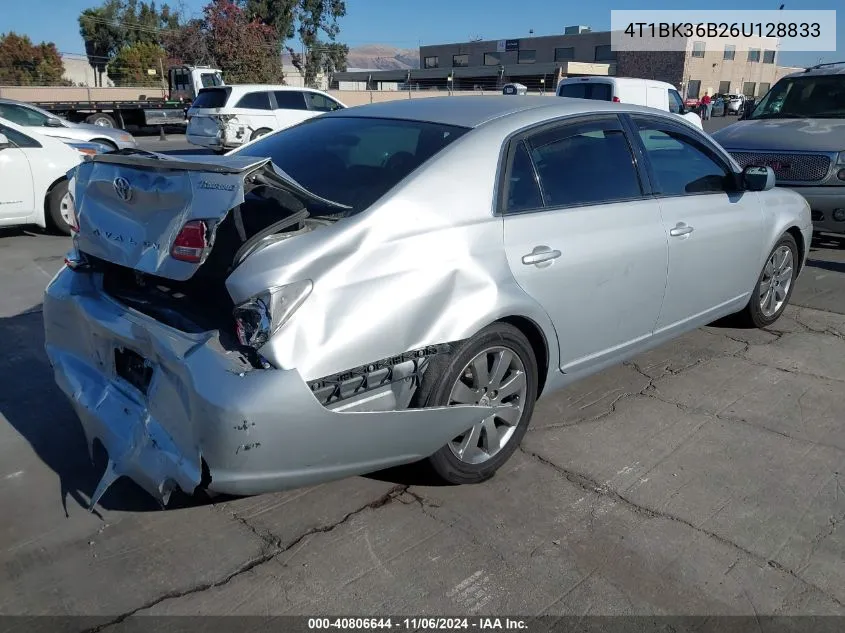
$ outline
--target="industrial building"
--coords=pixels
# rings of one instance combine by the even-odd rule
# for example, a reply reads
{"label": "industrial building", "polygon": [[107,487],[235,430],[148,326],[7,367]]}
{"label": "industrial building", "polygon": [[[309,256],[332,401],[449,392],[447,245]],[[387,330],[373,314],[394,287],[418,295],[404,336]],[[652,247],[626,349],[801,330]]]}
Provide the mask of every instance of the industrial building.
{"label": "industrial building", "polygon": [[611,31],[594,32],[587,26],[565,27],[563,34],[498,40],[483,40],[425,46],[420,47],[420,68],[411,70],[362,70],[334,73],[331,84],[336,87],[342,82],[353,82],[370,90],[394,89],[407,90],[500,91],[506,83],[522,83],[531,92],[551,92],[562,78],[570,76],[607,75],[661,80],[676,86],[685,97],[694,99],[708,93],[742,93],[754,97],[762,96],[778,78],[796,69],[777,66],[777,40],[770,38],[747,38],[743,41],[689,38],[685,43],[685,50],[617,51],[611,47]]}

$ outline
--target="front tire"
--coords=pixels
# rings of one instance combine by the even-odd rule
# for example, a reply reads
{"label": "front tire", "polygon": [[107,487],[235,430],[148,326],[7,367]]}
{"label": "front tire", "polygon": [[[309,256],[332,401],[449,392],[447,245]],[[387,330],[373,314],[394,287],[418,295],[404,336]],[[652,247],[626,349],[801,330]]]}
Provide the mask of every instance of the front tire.
{"label": "front tire", "polygon": [[452,484],[478,483],[491,478],[516,450],[528,428],[537,396],[538,372],[536,357],[529,342],[519,329],[505,323],[494,323],[467,341],[451,354],[434,359],[425,373],[416,398],[416,406],[425,407],[461,404],[504,404],[511,408],[484,419],[451,441],[428,459],[428,464],[441,479]]}
{"label": "front tire", "polygon": [[773,248],[766,260],[748,304],[740,316],[746,324],[758,328],[768,327],[779,319],[790,300],[798,270],[799,252],[795,239],[790,234],[784,234]]}
{"label": "front tire", "polygon": [[46,201],[47,219],[48,227],[54,232],[61,235],[70,235],[72,218],[71,213],[70,195],[68,189],[68,180],[63,180],[58,183],[48,192]]}

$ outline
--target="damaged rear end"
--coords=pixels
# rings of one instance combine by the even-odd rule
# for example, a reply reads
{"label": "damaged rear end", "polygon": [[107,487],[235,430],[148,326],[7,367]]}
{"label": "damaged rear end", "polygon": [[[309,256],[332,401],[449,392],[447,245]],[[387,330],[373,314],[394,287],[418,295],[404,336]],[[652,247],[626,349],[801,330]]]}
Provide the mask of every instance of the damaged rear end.
{"label": "damaged rear end", "polygon": [[[359,370],[308,384],[295,368],[274,367],[260,352],[314,290],[312,279],[294,279],[280,286],[271,286],[235,304],[225,281],[250,256],[269,244],[323,230],[342,220],[348,208],[308,192],[266,158],[232,156],[178,158],[133,152],[97,156],[77,167],[71,186],[76,216],[72,251],[44,295],[45,346],[57,381],[78,414],[90,446],[99,441],[109,454],[108,467],[91,501],[92,508],[114,479],[128,475],[164,505],[175,487],[192,494],[198,487],[229,494],[257,494],[366,472],[426,457],[491,411],[492,407],[469,406],[405,409],[427,358],[442,351],[435,346],[421,350],[397,350],[400,356],[372,363],[363,358]],[[374,389],[393,390],[392,409],[374,411],[361,404]]]}

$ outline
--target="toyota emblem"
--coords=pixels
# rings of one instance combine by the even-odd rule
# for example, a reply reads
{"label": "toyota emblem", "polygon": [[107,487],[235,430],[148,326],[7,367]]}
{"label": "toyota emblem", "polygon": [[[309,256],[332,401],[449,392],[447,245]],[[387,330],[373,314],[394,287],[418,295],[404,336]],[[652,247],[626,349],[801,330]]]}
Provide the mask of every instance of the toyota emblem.
{"label": "toyota emblem", "polygon": [[132,187],[126,178],[120,177],[114,178],[113,185],[114,189],[118,197],[125,202],[129,202],[132,197]]}

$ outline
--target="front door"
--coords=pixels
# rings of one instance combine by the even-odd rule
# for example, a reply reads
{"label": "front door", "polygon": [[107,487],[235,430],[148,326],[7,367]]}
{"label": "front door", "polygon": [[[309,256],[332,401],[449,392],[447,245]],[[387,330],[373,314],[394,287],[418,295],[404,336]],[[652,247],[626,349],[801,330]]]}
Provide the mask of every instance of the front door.
{"label": "front door", "polygon": [[657,321],[666,283],[667,241],[656,200],[643,198],[642,175],[634,161],[630,145],[616,115],[601,115],[553,125],[510,142],[506,189],[499,210],[504,213],[504,238],[508,262],[518,284],[547,311],[559,335],[561,370],[574,373],[598,364],[649,338]]}
{"label": "front door", "polygon": [[284,129],[302,122],[319,114],[320,112],[309,110],[307,99],[307,93],[299,90],[274,91],[274,95],[276,103],[274,113],[275,115],[277,129]]}
{"label": "front door", "polygon": [[[14,224],[30,217],[35,210],[32,175],[30,165],[25,153],[26,149],[21,149],[19,145],[39,148],[37,143],[33,139],[6,126],[0,125],[0,132],[10,141],[10,145],[0,149],[0,224],[5,225]],[[45,151],[38,149],[30,149],[27,151]]]}
{"label": "front door", "polygon": [[681,126],[657,118],[637,115],[632,117],[651,170],[654,190],[659,199],[665,231],[669,244],[669,272],[665,298],[656,330],[658,334],[674,329],[682,330],[706,323],[723,314],[727,305],[747,302],[756,282],[764,239],[762,210],[756,193],[739,191],[729,165],[705,139]]}

